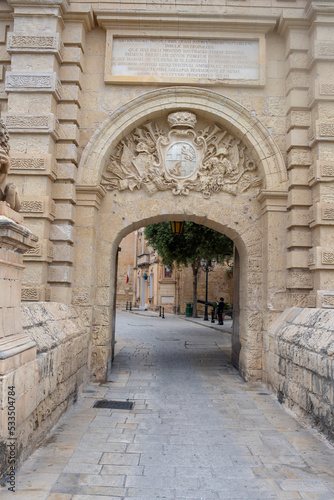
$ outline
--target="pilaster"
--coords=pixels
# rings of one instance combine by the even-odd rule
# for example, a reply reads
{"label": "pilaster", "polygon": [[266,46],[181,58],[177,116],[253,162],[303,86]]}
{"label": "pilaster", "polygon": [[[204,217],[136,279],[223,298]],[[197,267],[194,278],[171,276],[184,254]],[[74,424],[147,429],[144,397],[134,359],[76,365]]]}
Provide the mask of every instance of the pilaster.
{"label": "pilaster", "polygon": [[[96,268],[98,264],[95,260],[96,256],[98,215],[101,202],[106,193],[105,189],[101,186],[76,185],[76,191],[77,209],[74,239],[75,243],[74,250],[75,265],[73,281],[72,303],[82,309],[91,323],[93,334],[92,375],[97,380],[105,380],[107,365],[111,355],[109,338],[105,331],[109,332],[110,304],[106,303],[103,299],[106,286],[98,286],[96,282]],[[95,311],[92,310],[95,303]]]}
{"label": "pilaster", "polygon": [[62,17],[69,6],[67,0],[44,0],[37,3],[32,0],[9,0],[8,4],[12,7],[14,23],[12,31],[8,34],[7,50],[11,57],[11,70],[6,75],[5,88],[8,95],[8,110],[5,115],[5,120],[11,139],[11,153],[12,157],[10,174],[14,177],[13,181],[18,185],[22,198],[22,209],[27,227],[39,236],[39,241],[36,247],[27,252],[23,260],[27,263],[22,290],[22,299],[31,301],[50,300],[50,287],[48,283],[48,266],[53,258],[53,246],[50,236],[50,226],[56,215],[53,194],[53,184],[56,178],[55,150],[60,131],[56,114],[57,104],[60,100],[61,88],[59,73],[62,56],[61,34],[63,26]]}
{"label": "pilaster", "polygon": [[313,277],[308,264],[308,252],[312,245],[312,234],[309,226],[308,215],[309,209],[312,204],[311,191],[308,182],[308,169],[312,162],[312,156],[309,144],[308,130],[311,125],[312,118],[308,102],[310,83],[312,76],[309,72],[309,50],[310,41],[308,32],[309,22],[305,19],[290,18],[282,16],[279,31],[286,39],[286,93],[287,107],[286,130],[287,165],[289,176],[289,181],[287,205],[287,226],[288,230],[287,241],[287,256],[286,260],[287,276],[288,305],[292,305],[304,307],[315,307],[314,297],[309,294],[313,289]]}
{"label": "pilaster", "polygon": [[93,19],[91,10],[89,6],[74,6],[66,12],[63,18],[64,22],[64,27],[61,38],[62,42],[62,63],[60,68],[59,77],[61,83],[59,100],[57,106],[57,116],[59,123],[59,136],[55,152],[57,167],[57,178],[54,184],[52,193],[55,204],[55,218],[51,225],[51,239],[54,247],[53,260],[49,267],[49,282],[51,286],[51,300],[66,303],[71,303],[73,275],[74,241],[74,224],[76,217],[76,197],[75,186],[77,175],[79,138],[80,134],[79,130],[81,117],[80,113],[82,96],[81,92],[82,86],[82,75],[84,63],[85,35],[93,26]]}
{"label": "pilaster", "polygon": [[312,205],[309,210],[309,224],[312,229],[313,245],[308,254],[308,264],[313,276],[316,303],[316,307],[334,307],[333,291],[334,287],[334,194],[334,128],[333,124],[334,102],[334,90],[332,72],[334,61],[334,10],[332,2],[308,2],[308,14],[311,22],[310,35],[311,44],[309,54],[309,71],[313,78],[308,96],[308,104],[310,108],[312,117],[311,126],[309,130],[309,143],[311,148],[312,160],[309,170],[308,182],[312,192]]}
{"label": "pilaster", "polygon": [[[265,311],[267,311],[262,328],[269,329],[287,306],[286,299],[286,245],[281,235],[286,226],[287,208],[288,192],[285,190],[262,190],[257,197],[260,204],[264,230],[263,255],[263,271],[263,294]],[[278,242],[282,243],[278,248]]]}

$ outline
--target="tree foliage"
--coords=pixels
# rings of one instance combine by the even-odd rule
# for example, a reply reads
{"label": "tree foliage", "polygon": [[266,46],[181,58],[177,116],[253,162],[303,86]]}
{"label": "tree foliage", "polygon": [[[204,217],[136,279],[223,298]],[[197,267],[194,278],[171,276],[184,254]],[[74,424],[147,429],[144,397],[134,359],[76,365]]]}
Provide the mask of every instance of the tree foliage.
{"label": "tree foliage", "polygon": [[173,235],[169,222],[160,222],[162,223],[153,224],[146,227],[144,233],[147,243],[157,251],[163,263],[171,269],[175,266],[191,266],[193,273],[193,316],[197,317],[197,283],[198,275],[201,265],[201,259],[206,259],[209,263],[214,258],[217,263],[222,263],[230,258],[233,252],[233,243],[231,239],[224,235],[219,233],[212,229],[190,222],[185,222],[183,235]]}
{"label": "tree foliage", "polygon": [[187,266],[195,263],[199,265],[202,258],[211,261],[214,257],[218,263],[224,262],[227,256],[233,255],[233,244],[232,240],[223,234],[221,234],[214,230],[191,222],[185,222],[183,235],[173,235],[169,222],[162,222],[147,226],[144,231],[145,237],[149,245],[157,251],[165,265],[172,269],[175,263],[178,266],[184,265]]}

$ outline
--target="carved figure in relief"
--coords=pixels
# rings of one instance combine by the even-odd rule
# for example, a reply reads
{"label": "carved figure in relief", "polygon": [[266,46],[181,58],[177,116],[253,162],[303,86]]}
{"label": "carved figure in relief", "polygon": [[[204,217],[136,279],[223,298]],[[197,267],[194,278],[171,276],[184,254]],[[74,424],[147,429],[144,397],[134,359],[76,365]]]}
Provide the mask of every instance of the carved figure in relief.
{"label": "carved figure in relief", "polygon": [[151,122],[138,127],[117,145],[102,178],[102,184],[109,190],[144,189],[150,194],[162,190],[170,189],[174,195],[188,195],[191,190],[201,192],[205,198],[222,191],[234,195],[252,189],[257,193],[263,181],[258,174],[256,164],[250,156],[241,141],[215,124],[209,124],[202,130],[196,130],[197,119],[195,114],[188,111],[177,111],[169,115],[164,126]]}
{"label": "carved figure in relief", "polygon": [[11,183],[7,183],[7,176],[10,168],[9,143],[9,136],[5,125],[0,118],[0,200],[5,202],[15,211],[19,212],[21,204],[17,188],[15,184]]}

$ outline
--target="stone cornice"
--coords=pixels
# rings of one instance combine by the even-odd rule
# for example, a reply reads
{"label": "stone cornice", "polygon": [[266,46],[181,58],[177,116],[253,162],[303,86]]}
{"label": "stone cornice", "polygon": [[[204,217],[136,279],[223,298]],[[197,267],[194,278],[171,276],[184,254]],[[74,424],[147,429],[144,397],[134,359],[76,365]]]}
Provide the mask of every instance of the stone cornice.
{"label": "stone cornice", "polygon": [[310,19],[314,16],[318,14],[322,15],[323,14],[329,14],[334,15],[334,7],[333,0],[309,0],[306,6],[305,11],[308,18]]}
{"label": "stone cornice", "polygon": [[102,198],[106,195],[106,191],[104,187],[100,185],[96,186],[82,185],[76,185],[76,204],[79,206],[92,206],[99,209],[101,202]]}
{"label": "stone cornice", "polygon": [[34,235],[26,228],[3,215],[0,215],[0,246],[16,250],[19,253],[23,253],[29,249],[35,247],[38,238]]}
{"label": "stone cornice", "polygon": [[111,30],[116,34],[125,34],[141,33],[143,37],[148,34],[161,34],[162,28],[166,34],[177,35],[193,34],[195,29],[199,36],[208,36],[218,31],[222,37],[227,33],[237,32],[238,33],[266,33],[274,30],[277,22],[277,16],[271,15],[266,15],[260,16],[227,14],[179,13],[144,12],[124,11],[110,11],[97,9],[95,12],[98,26],[106,30]]}
{"label": "stone cornice", "polygon": [[277,33],[284,37],[288,31],[292,29],[303,30],[307,31],[310,27],[310,20],[306,17],[300,17],[300,11],[297,17],[293,16],[282,14],[279,20]]}
{"label": "stone cornice", "polygon": [[261,209],[262,213],[268,212],[279,211],[283,211],[283,212],[287,211],[287,204],[288,190],[263,190],[257,195],[257,199],[261,205]]}
{"label": "stone cornice", "polygon": [[64,21],[66,22],[83,23],[87,32],[91,30],[95,27],[95,23],[93,11],[90,5],[76,4],[71,4],[70,8],[63,17]]}
{"label": "stone cornice", "polygon": [[68,9],[70,4],[69,0],[7,0],[8,4],[14,6],[20,6],[39,7],[37,8],[46,7],[54,7],[58,6],[62,8],[63,10],[67,10]]}

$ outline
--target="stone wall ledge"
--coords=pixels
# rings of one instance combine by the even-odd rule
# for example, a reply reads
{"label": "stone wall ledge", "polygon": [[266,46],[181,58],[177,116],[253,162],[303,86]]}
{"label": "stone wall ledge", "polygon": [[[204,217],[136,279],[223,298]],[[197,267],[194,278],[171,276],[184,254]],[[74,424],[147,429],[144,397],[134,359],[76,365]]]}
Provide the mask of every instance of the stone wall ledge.
{"label": "stone wall ledge", "polygon": [[9,247],[13,250],[15,250],[20,253],[24,252],[30,248],[35,247],[35,242],[39,239],[34,235],[26,228],[4,215],[0,215],[0,240],[2,246]]}
{"label": "stone wall ledge", "polygon": [[267,380],[277,393],[278,399],[305,421],[316,427],[334,442],[334,309],[306,308],[292,307],[284,311],[279,319],[269,333],[269,348],[266,359],[267,371]]}
{"label": "stone wall ledge", "polygon": [[[0,341],[0,382],[5,396],[9,387],[15,387],[17,464],[26,459],[64,412],[71,407],[89,380],[90,337],[89,330],[75,308],[61,303],[43,302],[21,304],[22,331]],[[7,437],[8,399],[0,396],[0,448],[5,446]],[[0,484],[4,483],[6,464],[6,457],[0,455]],[[28,345],[29,349],[22,351]]]}

